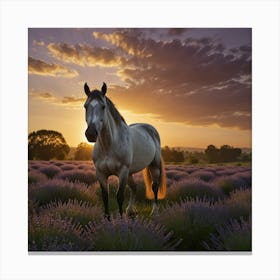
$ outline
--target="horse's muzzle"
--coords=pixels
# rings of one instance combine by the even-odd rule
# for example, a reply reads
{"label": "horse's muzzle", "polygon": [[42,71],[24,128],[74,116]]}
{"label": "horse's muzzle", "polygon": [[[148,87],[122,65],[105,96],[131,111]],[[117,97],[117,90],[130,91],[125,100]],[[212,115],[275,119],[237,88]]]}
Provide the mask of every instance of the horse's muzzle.
{"label": "horse's muzzle", "polygon": [[90,125],[90,127],[89,125],[85,132],[85,135],[88,141],[91,142],[96,142],[97,138],[97,131],[94,125]]}

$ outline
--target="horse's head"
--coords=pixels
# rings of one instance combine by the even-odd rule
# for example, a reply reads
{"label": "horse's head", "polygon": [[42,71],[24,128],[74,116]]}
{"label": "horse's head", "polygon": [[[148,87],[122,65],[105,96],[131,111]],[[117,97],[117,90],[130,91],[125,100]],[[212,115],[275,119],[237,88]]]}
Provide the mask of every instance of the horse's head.
{"label": "horse's head", "polygon": [[85,132],[86,139],[90,142],[96,142],[98,134],[99,134],[102,128],[106,116],[105,111],[106,113],[106,100],[105,95],[107,90],[107,86],[104,82],[103,85],[101,89],[101,91],[97,90],[90,91],[89,87],[88,87],[87,83],[85,83],[84,88],[84,90],[87,96],[87,99],[84,105],[86,112],[86,118],[87,126],[88,126]]}

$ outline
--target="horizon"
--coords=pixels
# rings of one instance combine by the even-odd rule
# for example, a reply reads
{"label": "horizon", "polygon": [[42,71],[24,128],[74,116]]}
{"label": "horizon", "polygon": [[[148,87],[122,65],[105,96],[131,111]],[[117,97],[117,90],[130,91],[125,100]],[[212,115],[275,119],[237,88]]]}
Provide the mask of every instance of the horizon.
{"label": "horizon", "polygon": [[91,89],[100,88],[105,81],[108,87],[108,96],[129,124],[140,122],[150,123],[156,127],[161,137],[161,146],[177,147],[175,146],[205,148],[211,143],[217,147],[227,144],[236,147],[251,147],[252,122],[251,101],[252,97],[251,86],[251,28],[143,28],[129,29],[99,28],[95,29],[85,28],[28,28],[28,74],[29,114],[28,133],[42,128],[61,132],[69,146],[75,147],[82,142],[87,142],[84,133],[86,126],[83,104],[86,98],[82,87],[86,81]]}

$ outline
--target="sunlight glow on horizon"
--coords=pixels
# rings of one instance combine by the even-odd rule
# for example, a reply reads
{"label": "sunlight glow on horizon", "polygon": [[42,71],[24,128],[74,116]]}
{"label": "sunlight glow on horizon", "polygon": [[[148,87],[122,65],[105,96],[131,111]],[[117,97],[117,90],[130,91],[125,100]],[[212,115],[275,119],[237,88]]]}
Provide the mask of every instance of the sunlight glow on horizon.
{"label": "sunlight glow on horizon", "polygon": [[[223,128],[213,125],[208,127],[187,125],[182,123],[168,122],[162,121],[157,115],[151,114],[138,114],[128,110],[119,109],[120,112],[128,125],[135,123],[148,123],[154,126],[159,132],[161,139],[161,146],[206,148],[208,145],[212,144],[219,147],[225,144],[231,145],[237,147],[246,147],[251,148],[251,131],[245,132],[238,129],[227,128]],[[84,109],[81,104],[73,109],[69,108],[64,113],[64,117],[60,118],[52,116],[42,116],[40,115],[29,120],[29,133],[35,130],[46,129],[55,130],[61,132],[69,146],[74,147],[78,146],[79,143],[84,142],[91,144],[87,140],[84,133],[87,126],[85,119]],[[40,103],[37,99],[36,104]],[[228,141],[230,135],[231,141]]]}

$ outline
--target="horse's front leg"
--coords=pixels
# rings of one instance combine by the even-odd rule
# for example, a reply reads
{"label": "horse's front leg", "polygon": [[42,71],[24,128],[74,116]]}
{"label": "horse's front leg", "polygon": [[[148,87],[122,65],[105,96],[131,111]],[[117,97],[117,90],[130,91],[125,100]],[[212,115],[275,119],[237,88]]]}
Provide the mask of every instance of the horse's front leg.
{"label": "horse's front leg", "polygon": [[96,173],[97,181],[98,179],[101,188],[102,194],[103,206],[104,204],[105,218],[107,218],[109,220],[110,220],[109,207],[108,187],[107,182],[107,177],[105,176],[97,170]]}
{"label": "horse's front leg", "polygon": [[133,217],[132,218],[136,216],[137,212],[134,206],[135,202],[136,194],[136,184],[133,179],[132,175],[130,175],[128,179],[128,184],[130,188],[130,198],[128,206],[126,209],[126,213],[129,217]]}
{"label": "horse's front leg", "polygon": [[123,210],[124,192],[125,188],[127,184],[128,180],[129,169],[127,167],[123,167],[120,172],[119,175],[119,184],[117,194],[117,200],[119,208],[119,212],[122,218]]}

